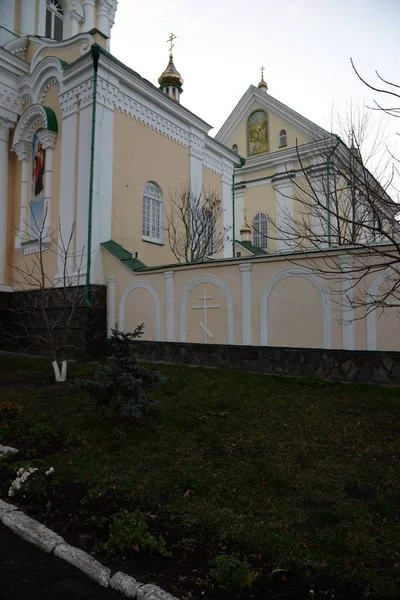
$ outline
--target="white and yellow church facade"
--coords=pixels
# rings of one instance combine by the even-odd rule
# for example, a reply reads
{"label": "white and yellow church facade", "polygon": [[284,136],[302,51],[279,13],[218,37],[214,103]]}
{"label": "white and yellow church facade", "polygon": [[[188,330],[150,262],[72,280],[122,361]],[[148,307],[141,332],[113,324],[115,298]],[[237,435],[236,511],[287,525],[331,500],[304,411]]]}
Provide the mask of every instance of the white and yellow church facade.
{"label": "white and yellow church facade", "polygon": [[[110,52],[109,42],[117,8],[117,0],[8,0],[0,16],[0,291],[7,294],[15,289],[15,275],[38,254],[40,243],[34,229],[41,227],[45,250],[46,279],[53,285],[61,285],[66,271],[71,282],[108,286],[108,327],[129,330],[144,322],[146,339],[208,343],[359,349],[397,349],[397,314],[371,315],[362,320],[362,308],[354,310],[349,300],[354,291],[348,276],[328,284],[312,269],[307,254],[297,256],[296,266],[287,259],[291,251],[290,240],[269,235],[270,222],[279,223],[291,216],[295,222],[297,209],[289,173],[298,167],[298,147],[307,146],[330,135],[268,94],[263,76],[258,88],[251,85],[214,139],[209,135],[212,127],[181,104],[182,80],[171,57],[157,87],[116,59]],[[221,197],[223,209],[222,226],[231,232],[230,239],[219,255],[197,264],[177,264],[166,239],[164,218],[173,191],[187,184],[194,190],[211,189]],[[57,250],[72,236],[67,262]],[[367,291],[380,286],[379,274],[364,282]],[[352,261],[351,257],[336,248],[337,261]]]}

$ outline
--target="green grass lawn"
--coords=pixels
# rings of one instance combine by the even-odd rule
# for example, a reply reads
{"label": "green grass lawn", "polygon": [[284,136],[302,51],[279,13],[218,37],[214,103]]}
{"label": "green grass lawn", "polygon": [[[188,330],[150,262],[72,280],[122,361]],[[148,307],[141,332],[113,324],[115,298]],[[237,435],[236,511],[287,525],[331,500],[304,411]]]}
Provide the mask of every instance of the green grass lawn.
{"label": "green grass lawn", "polygon": [[[327,572],[344,581],[349,580],[359,583],[369,597],[400,596],[399,510],[400,506],[400,389],[272,377],[238,372],[161,365],[156,368],[169,379],[154,392],[159,403],[141,423],[125,422],[99,416],[88,400],[74,390],[70,384],[52,384],[49,361],[7,355],[0,358],[0,402],[13,401],[23,405],[25,422],[29,424],[26,435],[32,446],[48,435],[62,438],[63,444],[44,458],[46,464],[56,468],[56,484],[83,482],[88,497],[97,498],[112,492],[147,509],[160,512],[176,532],[175,543],[188,548],[202,546],[211,557],[228,551],[249,558],[261,555],[264,570],[295,569],[305,577]],[[71,379],[91,371],[92,366],[71,365]]]}

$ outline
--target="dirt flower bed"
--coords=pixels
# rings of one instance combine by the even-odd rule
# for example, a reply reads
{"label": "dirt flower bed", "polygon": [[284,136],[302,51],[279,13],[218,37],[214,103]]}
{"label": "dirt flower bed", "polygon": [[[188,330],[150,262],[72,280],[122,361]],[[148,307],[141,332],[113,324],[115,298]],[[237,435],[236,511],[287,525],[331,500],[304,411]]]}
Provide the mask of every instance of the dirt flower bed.
{"label": "dirt flower bed", "polygon": [[[155,390],[156,406],[139,422],[99,414],[87,398],[73,387],[73,378],[90,375],[94,366],[74,365],[70,384],[52,384],[50,367],[45,360],[0,356],[1,402],[8,402],[0,428],[0,443],[17,447],[20,453],[0,460],[0,497],[7,501],[11,483],[20,467],[36,469],[30,481],[42,474],[43,483],[12,498],[25,512],[47,525],[71,543],[89,552],[114,571],[121,570],[145,582],[153,582],[181,599],[346,599],[392,599],[400,597],[399,499],[400,495],[399,467],[400,391],[395,389],[272,378],[259,375],[166,366],[156,366],[168,380]],[[116,514],[134,524],[134,543],[120,538],[129,525],[114,530],[114,543],[125,550],[116,552],[109,540]],[[243,566],[243,578],[234,577]]]}

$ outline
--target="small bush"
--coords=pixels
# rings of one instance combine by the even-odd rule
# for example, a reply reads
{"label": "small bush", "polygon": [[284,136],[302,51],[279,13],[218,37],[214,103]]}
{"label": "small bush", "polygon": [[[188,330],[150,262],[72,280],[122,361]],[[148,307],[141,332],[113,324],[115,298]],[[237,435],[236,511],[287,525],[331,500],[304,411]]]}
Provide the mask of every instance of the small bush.
{"label": "small bush", "polygon": [[212,577],[215,582],[220,586],[232,591],[251,586],[255,578],[254,574],[250,570],[248,563],[230,555],[219,555],[210,564]]}
{"label": "small bush", "polygon": [[0,404],[0,425],[5,426],[9,426],[13,423],[22,415],[23,409],[20,405],[12,402],[5,402]]}
{"label": "small bush", "polygon": [[148,392],[155,383],[163,381],[163,379],[158,373],[152,372],[140,366],[136,358],[132,341],[143,334],[143,325],[139,325],[132,333],[113,331],[109,342],[111,355],[107,360],[107,364],[99,367],[95,373],[93,380],[81,380],[77,382],[78,387],[87,392],[96,406],[103,410],[111,410],[117,413],[121,413],[125,416],[133,418],[140,418],[154,403]]}
{"label": "small bush", "polygon": [[167,550],[165,541],[162,536],[155,536],[149,532],[149,528],[142,513],[138,507],[132,514],[125,510],[116,515],[110,527],[110,531],[108,541],[104,544],[105,549],[112,553],[123,553],[133,549],[137,551],[141,550],[151,552],[156,552],[163,556],[171,556]]}

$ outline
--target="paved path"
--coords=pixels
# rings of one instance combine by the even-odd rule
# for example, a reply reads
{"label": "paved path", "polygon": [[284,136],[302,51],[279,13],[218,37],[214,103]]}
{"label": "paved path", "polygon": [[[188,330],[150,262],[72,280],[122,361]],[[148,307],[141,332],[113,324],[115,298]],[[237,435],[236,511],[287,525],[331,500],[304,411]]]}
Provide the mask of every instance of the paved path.
{"label": "paved path", "polygon": [[93,582],[78,570],[54,556],[46,554],[31,544],[22,540],[0,524],[0,600],[17,600],[21,599],[32,600],[120,600],[124,598],[110,589],[104,589]]}

